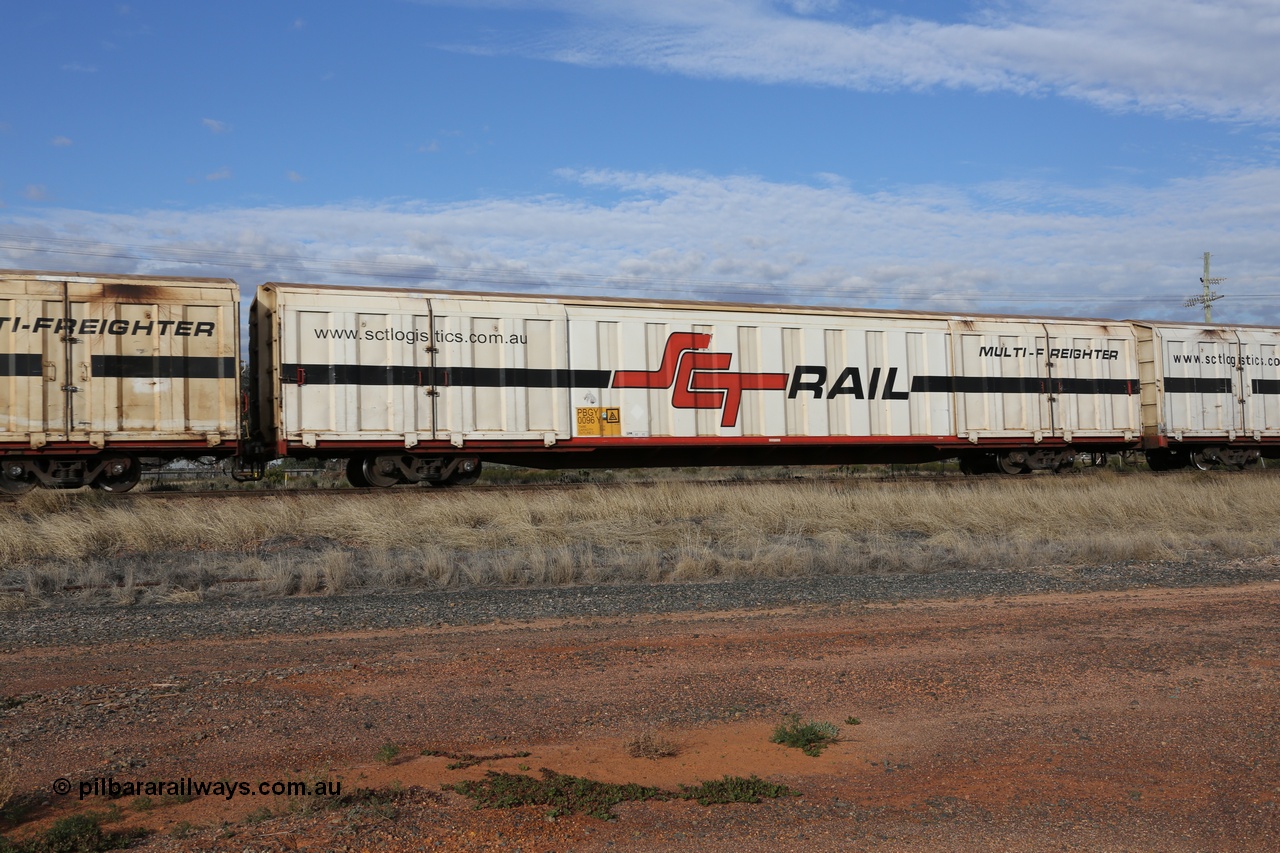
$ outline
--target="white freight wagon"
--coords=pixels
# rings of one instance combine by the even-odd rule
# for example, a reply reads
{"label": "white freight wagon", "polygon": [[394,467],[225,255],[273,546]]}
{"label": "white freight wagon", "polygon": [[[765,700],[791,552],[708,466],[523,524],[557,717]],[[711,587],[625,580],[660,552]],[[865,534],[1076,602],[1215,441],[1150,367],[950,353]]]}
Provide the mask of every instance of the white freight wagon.
{"label": "white freight wagon", "polygon": [[1133,324],[1138,337],[1145,443],[1152,468],[1181,467],[1189,463],[1202,468],[1218,463],[1243,467],[1262,456],[1266,443],[1280,441],[1280,331],[1258,327],[1234,327],[1193,324],[1158,324],[1137,322]]}
{"label": "white freight wagon", "polygon": [[1077,451],[1131,450],[1142,437],[1137,341],[1132,325],[1107,321],[952,316],[810,308],[567,298],[271,284],[260,287],[251,318],[258,435],[278,455],[349,456],[352,481],[377,486],[409,481],[464,482],[475,477],[480,458],[544,467],[577,466],[921,461],[961,456],[971,470],[1019,471],[1068,465]]}
{"label": "white freight wagon", "polygon": [[0,270],[0,491],[22,492],[36,485],[72,487],[88,483],[110,491],[125,491],[138,481],[140,456],[167,458],[233,455],[240,432],[238,412],[238,285],[226,279],[187,279]]}

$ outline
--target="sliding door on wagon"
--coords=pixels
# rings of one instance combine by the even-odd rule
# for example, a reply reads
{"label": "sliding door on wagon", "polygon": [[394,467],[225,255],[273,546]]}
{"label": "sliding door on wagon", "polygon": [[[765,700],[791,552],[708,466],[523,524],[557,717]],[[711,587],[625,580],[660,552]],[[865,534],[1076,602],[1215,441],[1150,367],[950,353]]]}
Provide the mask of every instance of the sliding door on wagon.
{"label": "sliding door on wagon", "polygon": [[434,351],[431,340],[431,302],[425,293],[406,291],[353,290],[348,288],[270,283],[260,287],[252,311],[253,368],[258,409],[255,429],[275,455],[308,458],[350,458],[348,474],[365,486],[364,466],[375,474],[379,455],[393,459],[435,440]]}
{"label": "sliding door on wagon", "polygon": [[1241,436],[1243,440],[1257,442],[1262,456],[1270,458],[1280,457],[1280,330],[1254,327],[1240,327],[1236,331],[1239,342],[1239,387],[1241,402]]}
{"label": "sliding door on wagon", "polygon": [[551,446],[570,437],[566,326],[563,305],[542,300],[401,290],[269,284],[260,288],[254,309],[260,433],[279,456],[348,459],[347,476],[353,485],[384,487],[402,483],[467,484],[479,477],[480,459]]}

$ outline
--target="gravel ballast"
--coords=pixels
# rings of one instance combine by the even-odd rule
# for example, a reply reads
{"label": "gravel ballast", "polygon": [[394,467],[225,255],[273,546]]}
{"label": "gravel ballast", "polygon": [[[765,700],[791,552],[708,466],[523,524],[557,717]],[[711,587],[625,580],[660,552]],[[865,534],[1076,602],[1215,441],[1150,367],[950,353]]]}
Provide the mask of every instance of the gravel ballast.
{"label": "gravel ballast", "polygon": [[86,605],[73,598],[47,600],[47,606],[5,613],[1,650],[8,652],[30,647],[203,638],[232,638],[272,634],[304,634],[528,621],[537,619],[612,618],[643,614],[673,614],[782,608],[792,606],[841,606],[930,599],[975,599],[1045,593],[1077,593],[1129,589],[1209,587],[1280,580],[1280,560],[1271,557],[1254,560],[1127,564],[1035,570],[977,570],[916,574],[804,577],[704,583],[637,584],[526,588],[479,588],[432,592],[361,593],[335,596],[300,596],[272,599],[216,599],[184,604]]}

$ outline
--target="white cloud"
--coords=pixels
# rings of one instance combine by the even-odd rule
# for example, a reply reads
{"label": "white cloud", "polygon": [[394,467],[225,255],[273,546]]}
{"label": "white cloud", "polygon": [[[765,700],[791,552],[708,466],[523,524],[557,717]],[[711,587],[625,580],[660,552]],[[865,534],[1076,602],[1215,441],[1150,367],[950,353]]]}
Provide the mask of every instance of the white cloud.
{"label": "white cloud", "polygon": [[28,184],[23,191],[23,197],[29,201],[38,202],[48,201],[49,197],[49,193],[46,185],[34,184]]}
{"label": "white cloud", "polygon": [[1107,109],[1266,122],[1280,120],[1280,5],[1271,0],[983,0],[960,22],[925,20],[859,7],[857,21],[824,0],[539,0],[516,4],[497,0],[491,5],[537,7],[562,13],[569,26],[543,35],[515,34],[507,44],[483,44],[484,50],[507,50],[575,64],[640,67],[701,77],[832,86],[867,91],[929,90],[939,88],[1059,95],[1085,101]]}
{"label": "white cloud", "polygon": [[72,139],[64,136],[55,136],[49,143],[55,147],[69,147],[73,145]]}
{"label": "white cloud", "polygon": [[305,182],[306,178],[296,171],[291,170],[286,173],[286,179],[294,183],[298,183]]}
{"label": "white cloud", "polygon": [[117,214],[62,210],[6,218],[0,229],[0,266],[95,268],[89,259],[100,256],[103,271],[232,276],[248,289],[265,280],[433,286],[899,308],[1195,319],[1181,301],[1198,293],[1202,252],[1213,251],[1215,274],[1227,277],[1214,316],[1224,321],[1280,323],[1280,306],[1272,297],[1280,280],[1280,249],[1272,225],[1280,216],[1280,169],[1260,169],[1176,181],[1150,190],[1125,185],[1091,191],[1048,184],[1004,183],[966,188],[924,186],[870,194],[820,178],[811,185],[773,183],[752,177],[608,172],[565,172],[566,194],[534,198],[493,198],[453,204],[366,204]]}
{"label": "white cloud", "polygon": [[201,124],[215,134],[221,134],[231,131],[231,126],[222,121],[209,118],[203,118]]}
{"label": "white cloud", "polygon": [[220,169],[205,176],[205,180],[210,181],[217,181],[228,180],[232,178],[232,172],[230,168],[225,166]]}

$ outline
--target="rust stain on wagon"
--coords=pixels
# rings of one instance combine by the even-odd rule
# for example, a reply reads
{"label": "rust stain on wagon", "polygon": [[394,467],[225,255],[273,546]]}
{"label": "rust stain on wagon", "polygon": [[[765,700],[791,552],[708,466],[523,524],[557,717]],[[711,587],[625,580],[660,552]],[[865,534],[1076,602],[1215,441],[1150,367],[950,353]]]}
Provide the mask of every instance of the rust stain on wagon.
{"label": "rust stain on wagon", "polygon": [[126,283],[100,283],[100,296],[104,300],[119,303],[148,304],[181,301],[188,297],[187,293],[177,288],[171,288],[159,285],[128,282]]}

